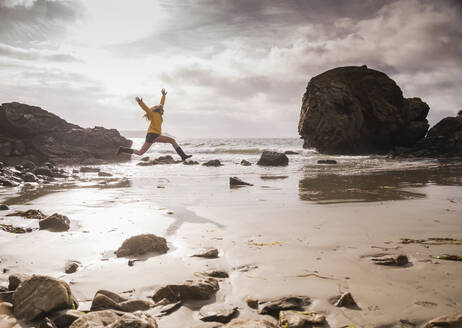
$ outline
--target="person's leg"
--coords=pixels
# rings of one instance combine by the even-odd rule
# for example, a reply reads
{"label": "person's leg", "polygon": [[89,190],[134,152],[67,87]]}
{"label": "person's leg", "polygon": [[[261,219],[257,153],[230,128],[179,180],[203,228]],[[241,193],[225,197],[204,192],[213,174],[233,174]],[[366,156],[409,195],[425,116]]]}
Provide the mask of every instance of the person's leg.
{"label": "person's leg", "polygon": [[173,138],[161,135],[154,140],[154,142],[166,143],[170,143],[178,154],[182,159],[182,160],[186,160],[188,158],[192,157],[192,155],[186,155],[179,145],[176,142]]}
{"label": "person's leg", "polygon": [[139,149],[141,150],[133,150],[133,153],[140,156],[141,155],[143,155],[152,145],[152,143],[145,142],[141,148]]}

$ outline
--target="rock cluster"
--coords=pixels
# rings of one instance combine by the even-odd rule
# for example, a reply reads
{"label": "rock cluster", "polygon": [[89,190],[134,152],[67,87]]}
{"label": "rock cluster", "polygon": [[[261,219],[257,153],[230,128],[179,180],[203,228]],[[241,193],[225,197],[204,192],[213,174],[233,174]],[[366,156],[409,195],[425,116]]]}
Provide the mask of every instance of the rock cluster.
{"label": "rock cluster", "polygon": [[66,163],[73,164],[93,160],[112,161],[128,160],[129,156],[115,155],[119,146],[131,146],[132,142],[121,136],[117,130],[98,127],[86,129],[68,122],[49,112],[38,107],[13,102],[0,105],[0,159],[12,163],[16,163],[26,159],[36,163],[47,161],[52,161],[56,163]]}
{"label": "rock cluster", "polygon": [[401,90],[392,79],[380,71],[369,69],[365,66],[351,66],[331,69],[311,79],[303,96],[298,131],[304,141],[304,148],[316,148],[320,153],[337,154],[356,154],[388,152],[397,146],[411,146],[424,137],[429,127],[426,117],[430,107],[419,98],[404,98]]}

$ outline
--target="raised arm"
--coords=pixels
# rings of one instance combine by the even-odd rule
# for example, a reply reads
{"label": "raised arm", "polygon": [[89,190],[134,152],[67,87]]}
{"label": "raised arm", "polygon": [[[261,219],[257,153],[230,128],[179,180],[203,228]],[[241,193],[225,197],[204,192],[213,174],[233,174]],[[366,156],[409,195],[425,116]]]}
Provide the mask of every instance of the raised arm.
{"label": "raised arm", "polygon": [[164,106],[167,92],[166,93],[165,89],[162,89],[161,91],[162,95],[160,103],[163,107]]}
{"label": "raised arm", "polygon": [[136,97],[136,100],[138,104],[144,111],[148,112],[150,110],[148,106],[143,102],[142,98]]}

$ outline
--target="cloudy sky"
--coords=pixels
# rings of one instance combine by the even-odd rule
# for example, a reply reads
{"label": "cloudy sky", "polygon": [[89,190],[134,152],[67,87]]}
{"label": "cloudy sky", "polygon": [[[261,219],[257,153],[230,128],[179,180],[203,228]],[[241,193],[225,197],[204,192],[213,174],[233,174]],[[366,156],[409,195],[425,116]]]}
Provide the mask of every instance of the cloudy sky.
{"label": "cloudy sky", "polygon": [[142,130],[147,127],[133,98],[139,94],[149,106],[159,102],[161,87],[168,91],[163,131],[178,137],[296,137],[302,96],[310,78],[328,69],[339,66],[367,64],[371,68],[382,70],[398,83],[406,97],[419,96],[431,106],[429,120],[432,125],[445,116],[454,116],[462,107],[462,1],[455,0],[173,0],[0,0],[0,103],[17,101],[42,107],[72,122],[86,127],[101,126],[126,130]]}

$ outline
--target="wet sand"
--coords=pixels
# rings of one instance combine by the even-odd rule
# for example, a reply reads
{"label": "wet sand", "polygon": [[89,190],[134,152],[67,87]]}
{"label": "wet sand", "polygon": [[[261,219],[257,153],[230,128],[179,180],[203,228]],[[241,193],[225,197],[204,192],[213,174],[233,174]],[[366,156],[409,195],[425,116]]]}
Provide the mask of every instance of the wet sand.
{"label": "wet sand", "polygon": [[[401,244],[400,238],[425,239],[431,237],[462,238],[462,171],[458,166],[372,172],[356,174],[313,174],[312,167],[261,169],[187,167],[171,165],[160,168],[152,167],[128,169],[121,165],[111,169],[126,178],[126,182],[111,188],[94,187],[90,182],[86,187],[47,191],[23,198],[2,194],[4,202],[10,204],[11,211],[0,213],[1,222],[33,227],[38,224],[33,221],[4,215],[15,210],[39,209],[48,215],[58,212],[71,218],[71,230],[63,233],[40,231],[24,234],[12,234],[0,231],[0,269],[8,271],[0,275],[0,283],[5,285],[11,273],[46,274],[69,282],[73,293],[80,302],[80,311],[88,310],[95,292],[104,289],[140,298],[151,296],[157,287],[194,278],[196,273],[211,268],[226,269],[231,277],[222,281],[215,300],[188,303],[169,316],[158,319],[159,327],[192,327],[198,323],[197,310],[204,304],[223,301],[239,307],[239,318],[253,318],[259,316],[244,303],[247,297],[260,298],[293,294],[308,296],[313,300],[309,310],[325,314],[330,327],[340,327],[350,324],[360,327],[391,327],[404,319],[418,325],[437,316],[460,313],[462,308],[462,263],[433,258],[442,254],[462,254],[462,244],[431,245],[421,244]],[[116,258],[113,253],[127,237],[142,233],[153,233],[166,238],[170,249],[168,253],[143,259],[130,268],[127,258]],[[407,254],[411,263],[404,267],[386,267],[372,264],[369,258],[384,254]],[[360,309],[336,308],[329,303],[329,298],[350,290]],[[220,252],[218,260],[189,257],[203,247],[216,246]],[[255,186],[230,189],[228,183],[229,175],[236,175]],[[82,266],[75,274],[64,274],[64,265],[69,259],[81,261]],[[244,272],[236,268],[250,264],[250,271]]]}

